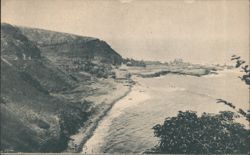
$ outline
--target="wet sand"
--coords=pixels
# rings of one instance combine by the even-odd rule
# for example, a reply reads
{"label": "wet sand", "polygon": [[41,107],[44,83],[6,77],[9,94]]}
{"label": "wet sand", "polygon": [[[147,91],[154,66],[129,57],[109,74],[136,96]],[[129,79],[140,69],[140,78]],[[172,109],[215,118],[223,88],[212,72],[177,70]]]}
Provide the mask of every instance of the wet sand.
{"label": "wet sand", "polygon": [[121,116],[126,108],[130,108],[144,102],[145,101],[151,97],[146,93],[141,93],[145,91],[145,88],[137,85],[137,86],[132,88],[130,93],[128,93],[125,97],[118,101],[117,102],[107,114],[100,122],[97,128],[94,132],[94,136],[91,137],[91,140],[87,141],[83,148],[82,154],[83,153],[92,153],[101,152],[101,148],[100,147],[105,137],[104,137],[106,132],[107,133],[112,122],[112,120],[113,120],[118,117]]}
{"label": "wet sand", "polygon": [[85,122],[84,126],[81,128],[77,134],[71,136],[69,141],[67,150],[64,152],[81,152],[83,145],[93,134],[100,121],[107,113],[113,106],[115,103],[127,95],[131,90],[132,85],[128,83],[129,82],[124,80],[122,81],[115,82],[112,80],[108,80],[110,81],[104,83],[107,85],[100,85],[96,86],[100,89],[94,93],[96,94],[88,97],[84,97],[84,101],[85,100],[92,102],[93,102],[93,107],[94,111],[91,115],[87,122]]}

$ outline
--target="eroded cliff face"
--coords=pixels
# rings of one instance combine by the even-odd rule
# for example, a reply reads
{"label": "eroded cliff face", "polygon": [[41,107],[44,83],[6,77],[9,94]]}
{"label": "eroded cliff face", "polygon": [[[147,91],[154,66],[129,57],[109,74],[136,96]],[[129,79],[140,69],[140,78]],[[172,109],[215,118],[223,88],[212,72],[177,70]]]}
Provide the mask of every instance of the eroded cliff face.
{"label": "eroded cliff face", "polygon": [[44,30],[39,29],[35,29],[20,27],[20,31],[37,45],[46,56],[53,60],[59,56],[62,57],[73,58],[77,57],[87,61],[96,61],[102,63],[117,65],[120,65],[122,62],[122,57],[117,53],[104,41],[100,40],[96,38],[79,36],[75,35]]}
{"label": "eroded cliff face", "polygon": [[[81,127],[91,114],[92,104],[82,99],[83,92],[78,92],[78,97],[73,98],[69,94],[76,88],[87,83],[92,77],[97,78],[96,72],[100,71],[100,77],[110,73],[113,65],[119,65],[122,59],[120,55],[115,52],[104,42],[94,38],[84,37],[42,30],[15,27],[8,24],[1,24],[1,151],[28,152],[59,152],[65,149],[70,136],[75,133]],[[88,78],[83,78],[84,76],[80,76],[80,72],[86,74]],[[88,91],[89,88],[82,86],[82,89]]]}

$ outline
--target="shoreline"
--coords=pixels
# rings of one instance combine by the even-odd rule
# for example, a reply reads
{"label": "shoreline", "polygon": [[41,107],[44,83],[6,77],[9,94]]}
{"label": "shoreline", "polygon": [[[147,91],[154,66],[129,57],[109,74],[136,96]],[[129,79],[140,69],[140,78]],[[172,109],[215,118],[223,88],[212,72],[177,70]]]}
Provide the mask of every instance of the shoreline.
{"label": "shoreline", "polygon": [[[153,126],[168,117],[176,117],[179,110],[184,111],[197,111],[197,116],[201,116],[205,112],[209,114],[214,115],[222,111],[230,111],[234,110],[225,105],[216,103],[214,94],[209,93],[208,94],[207,89],[202,88],[200,93],[194,93],[189,91],[190,85],[178,84],[173,83],[180,80],[175,78],[175,77],[180,75],[173,75],[171,79],[168,75],[163,78],[155,78],[154,80],[138,77],[138,79],[133,78],[138,84],[133,87],[131,92],[124,98],[117,102],[108,114],[99,124],[92,137],[84,144],[83,153],[86,154],[97,154],[102,152],[117,153],[127,152],[130,153],[142,153],[146,150],[157,144],[152,137],[153,133],[151,129]],[[141,98],[138,96],[133,96],[134,90],[150,96],[151,100],[142,102],[142,104],[134,102],[134,97]],[[209,82],[211,79],[203,78],[190,77],[187,83],[192,82],[192,86],[195,86],[197,80],[198,84],[205,81]],[[215,82],[219,79],[224,79],[224,76],[213,76],[214,79],[218,79]],[[181,100],[176,99],[176,97],[172,98],[171,96],[176,96],[181,98]],[[180,76],[180,79],[185,79],[188,77]],[[159,87],[154,88],[155,84],[159,84]],[[200,101],[204,101],[205,104],[200,104]],[[193,97],[198,98],[193,102]],[[150,115],[153,119],[152,120],[148,119]],[[191,96],[186,100],[187,95]],[[158,99],[164,97],[162,101]],[[188,94],[183,96],[179,94]],[[169,95],[162,96],[167,93]],[[153,108],[157,108],[156,110],[152,110]],[[207,93],[207,95],[200,95]],[[233,75],[229,77],[235,77]],[[210,87],[210,84],[206,86]],[[196,87],[190,87],[195,89]],[[136,106],[133,108],[130,106]],[[213,90],[208,91],[213,92]],[[170,111],[172,112],[165,112]]]}
{"label": "shoreline", "polygon": [[[86,142],[93,136],[94,132],[98,126],[101,121],[113,107],[118,101],[125,97],[131,92],[133,86],[132,82],[131,84],[128,84],[128,81],[124,80],[123,82],[122,80],[123,86],[123,93],[116,96],[112,99],[110,101],[106,101],[106,99],[99,104],[98,104],[94,107],[93,107],[95,112],[88,120],[79,130],[79,132],[71,136],[66,149],[66,150],[62,152],[71,152],[78,153],[82,152],[83,147]],[[120,85],[119,84],[116,80],[116,86]],[[109,93],[105,95],[108,96],[111,94]],[[115,90],[113,93],[116,91],[118,91],[119,90]]]}
{"label": "shoreline", "polygon": [[[87,122],[80,128],[78,132],[70,137],[70,141],[68,142],[68,146],[64,152],[69,152],[80,153],[82,152],[87,141],[91,138],[103,119],[110,111],[116,103],[128,95],[132,90],[134,84],[129,82],[129,80],[118,80],[113,83],[115,85],[116,89],[110,92],[109,92],[102,97],[98,96],[97,98],[101,98],[101,101],[93,102],[94,104],[95,102],[94,108],[93,106],[95,112],[91,115]],[[114,91],[115,92],[121,93],[119,94],[113,95]],[[155,76],[151,77],[155,79]],[[123,87],[119,88],[119,85]],[[134,82],[133,79],[132,82]]]}

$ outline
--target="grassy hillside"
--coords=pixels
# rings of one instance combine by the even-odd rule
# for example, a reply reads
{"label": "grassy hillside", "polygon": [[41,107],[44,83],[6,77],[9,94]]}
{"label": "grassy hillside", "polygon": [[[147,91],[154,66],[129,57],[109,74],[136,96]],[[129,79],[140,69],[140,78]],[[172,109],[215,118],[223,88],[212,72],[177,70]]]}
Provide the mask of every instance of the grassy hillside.
{"label": "grassy hillside", "polygon": [[100,62],[107,63],[115,65],[120,65],[122,61],[122,57],[117,53],[105,42],[96,38],[79,36],[63,33],[56,32],[45,30],[29,28],[19,27],[20,31],[37,45],[43,52],[43,54],[50,58],[52,60],[53,60],[59,57],[58,56],[62,57],[71,58],[80,58],[87,61],[98,61]]}
{"label": "grassy hillside", "polygon": [[[112,72],[112,64],[119,65],[122,59],[120,55],[115,52],[104,42],[94,38],[83,37],[61,33],[42,30],[16,27],[8,24],[1,24],[1,121],[1,151],[6,152],[60,152],[66,148],[70,135],[74,134],[81,127],[91,114],[93,104],[82,99],[84,92],[91,92],[91,87],[87,83],[96,82],[98,77],[108,77]],[[80,86],[81,91],[77,90]]]}

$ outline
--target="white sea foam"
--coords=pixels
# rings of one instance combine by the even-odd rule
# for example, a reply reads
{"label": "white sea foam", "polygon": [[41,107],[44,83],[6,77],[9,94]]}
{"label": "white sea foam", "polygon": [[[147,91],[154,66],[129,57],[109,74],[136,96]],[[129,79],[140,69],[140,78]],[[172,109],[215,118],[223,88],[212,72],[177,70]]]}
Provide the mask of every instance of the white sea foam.
{"label": "white sea foam", "polygon": [[150,96],[146,93],[144,91],[145,88],[141,87],[135,87],[137,88],[133,88],[131,92],[125,97],[116,103],[114,106],[107,115],[103,119],[99,124],[93,135],[86,143],[83,148],[83,152],[81,153],[96,153],[100,152],[100,147],[103,140],[108,132],[110,126],[112,122],[112,120],[118,117],[123,113],[126,108],[130,108],[137,105],[150,98]]}

